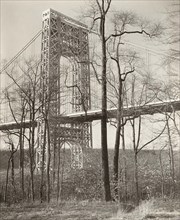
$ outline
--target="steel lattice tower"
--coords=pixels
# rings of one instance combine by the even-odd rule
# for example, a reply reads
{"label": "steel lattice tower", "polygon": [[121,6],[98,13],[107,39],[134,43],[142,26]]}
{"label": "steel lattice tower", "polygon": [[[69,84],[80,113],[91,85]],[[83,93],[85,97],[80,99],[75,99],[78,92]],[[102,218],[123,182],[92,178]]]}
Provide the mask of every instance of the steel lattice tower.
{"label": "steel lattice tower", "polygon": [[[71,112],[86,111],[90,109],[90,79],[89,56],[88,33],[87,27],[83,24],[71,18],[51,9],[49,9],[43,13],[42,30],[41,60],[42,64],[41,69],[41,85],[40,98],[42,105],[38,129],[38,137],[37,159],[36,163],[37,167],[41,167],[41,165],[43,150],[47,144],[46,138],[47,134],[46,130],[47,128],[45,121],[48,121],[50,129],[51,145],[55,145],[59,146],[63,143],[68,142],[71,146],[73,159],[72,164],[73,167],[82,167],[82,147],[92,147],[91,134],[91,123],[85,122],[62,122],[58,121],[58,116],[66,113],[66,106],[68,105],[71,110]],[[72,72],[68,76],[71,82],[71,86],[66,86],[65,82],[67,79],[67,73],[62,71],[60,64],[60,59],[63,57],[71,61],[76,68],[72,68]],[[65,104],[63,100],[67,99],[67,94],[71,94],[71,101]],[[69,91],[66,95],[64,91]],[[46,150],[45,156],[48,157]]]}

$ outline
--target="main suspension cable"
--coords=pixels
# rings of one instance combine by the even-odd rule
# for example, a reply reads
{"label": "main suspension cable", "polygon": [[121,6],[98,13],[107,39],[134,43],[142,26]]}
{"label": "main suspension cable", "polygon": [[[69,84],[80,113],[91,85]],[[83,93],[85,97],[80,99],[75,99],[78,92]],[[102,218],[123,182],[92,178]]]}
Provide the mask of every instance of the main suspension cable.
{"label": "main suspension cable", "polygon": [[39,37],[42,32],[42,30],[40,30],[26,45],[10,60],[0,71],[0,74],[4,71],[18,58],[31,44]]}
{"label": "main suspension cable", "polygon": [[[4,90],[8,90],[10,88],[14,85],[22,78],[24,77],[24,73],[22,74],[15,80],[16,82],[16,83],[14,82],[13,82],[4,89]],[[37,61],[32,67],[33,68],[37,67],[41,62],[41,60]],[[26,74],[30,72],[32,70],[28,69],[30,70],[26,71]]]}

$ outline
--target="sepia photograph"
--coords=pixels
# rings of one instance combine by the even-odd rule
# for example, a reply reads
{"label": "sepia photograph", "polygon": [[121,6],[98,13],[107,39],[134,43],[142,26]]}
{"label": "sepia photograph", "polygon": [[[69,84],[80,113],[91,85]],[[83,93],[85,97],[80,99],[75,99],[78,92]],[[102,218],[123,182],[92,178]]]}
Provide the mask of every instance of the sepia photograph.
{"label": "sepia photograph", "polygon": [[0,0],[0,220],[7,220],[151,220],[180,220],[180,0]]}

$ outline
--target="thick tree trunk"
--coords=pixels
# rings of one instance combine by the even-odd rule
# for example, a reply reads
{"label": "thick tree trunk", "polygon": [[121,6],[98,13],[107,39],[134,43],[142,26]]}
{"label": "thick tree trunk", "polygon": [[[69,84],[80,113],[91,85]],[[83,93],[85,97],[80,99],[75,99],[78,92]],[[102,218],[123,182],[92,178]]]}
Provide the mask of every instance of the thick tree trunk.
{"label": "thick tree trunk", "polygon": [[110,201],[111,199],[110,185],[109,176],[109,167],[108,156],[107,143],[107,139],[106,141],[107,137],[106,137],[107,135],[106,120],[102,119],[101,124],[101,134],[102,138],[101,136],[102,152],[102,169],[103,167],[102,172],[103,170],[102,176],[104,185],[105,197],[105,201]]}
{"label": "thick tree trunk", "polygon": [[[124,189],[125,201],[127,201],[127,168],[126,153],[125,140],[124,127],[122,127],[122,147],[123,153],[122,157],[123,167],[124,172],[123,173],[123,179]],[[122,119],[122,124],[123,122],[123,117]]]}
{"label": "thick tree trunk", "polygon": [[119,152],[120,138],[121,124],[119,120],[118,120],[117,124],[116,133],[115,145],[114,149],[114,153],[113,168],[113,183],[114,191],[115,199],[118,199],[118,172],[119,168],[118,170],[119,166]]}
{"label": "thick tree trunk", "polygon": [[[121,124],[121,117],[122,99],[122,81],[121,77],[120,68],[117,69],[119,69],[118,74],[119,79],[118,94],[118,100],[117,117],[117,122],[116,135],[115,139],[114,156],[113,171],[114,171],[113,175],[114,185],[114,189],[115,199],[118,199],[118,177],[119,159],[119,150],[120,142]],[[117,57],[118,55],[118,50],[117,52]]]}
{"label": "thick tree trunk", "polygon": [[102,175],[104,186],[105,197],[105,201],[110,201],[111,199],[110,183],[109,178],[109,168],[108,155],[107,136],[107,91],[106,72],[106,66],[107,62],[106,53],[106,49],[105,30],[105,14],[101,19],[101,25],[100,30],[101,34],[102,46],[102,110],[101,129],[101,140],[102,160]]}
{"label": "thick tree trunk", "polygon": [[[133,142],[134,158],[134,176],[135,186],[136,202],[137,207],[139,204],[139,189],[138,174],[138,142],[136,146],[136,138],[135,123],[135,119],[132,119],[131,126],[132,126],[133,136]],[[141,133],[138,133],[138,138],[140,134]],[[137,131],[140,132],[140,131],[141,130]]]}

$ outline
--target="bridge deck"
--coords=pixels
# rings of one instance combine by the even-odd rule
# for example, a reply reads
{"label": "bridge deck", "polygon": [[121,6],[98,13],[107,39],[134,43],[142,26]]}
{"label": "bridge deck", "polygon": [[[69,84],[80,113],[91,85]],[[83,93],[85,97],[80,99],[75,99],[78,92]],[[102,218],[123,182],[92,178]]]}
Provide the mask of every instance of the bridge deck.
{"label": "bridge deck", "polygon": [[[133,106],[123,107],[122,114],[123,117],[145,115],[151,115],[159,113],[168,112],[179,111],[180,109],[180,100],[177,101],[153,103],[145,105],[137,106]],[[61,122],[73,122],[71,121],[80,122],[90,122],[96,120],[100,120],[102,117],[102,111],[100,110],[90,110],[85,113],[86,112],[79,112],[66,115],[62,115],[57,118],[56,120],[58,120]],[[107,109],[107,117],[110,118],[116,118],[117,112],[117,108],[110,108],[112,109]]]}
{"label": "bridge deck", "polygon": [[[180,100],[176,101],[171,101],[151,103],[146,105],[124,107],[122,111],[122,113],[123,117],[145,115],[151,115],[159,113],[167,112],[180,111]],[[90,110],[86,112],[79,112],[65,115],[61,115],[53,119],[61,123],[70,123],[75,122],[73,123],[82,122],[91,122],[95,120],[100,120],[102,117],[102,111],[100,110]],[[0,130],[9,130],[18,129],[21,127],[27,128],[33,125],[32,124],[29,120],[26,121],[22,123],[20,123],[12,122],[0,124]],[[116,118],[117,112],[117,108],[110,108],[112,109],[107,109],[107,114],[108,118]],[[37,126],[37,122],[34,122],[34,126]]]}

